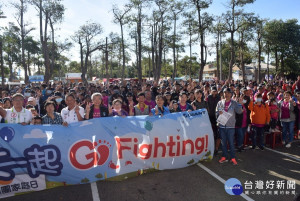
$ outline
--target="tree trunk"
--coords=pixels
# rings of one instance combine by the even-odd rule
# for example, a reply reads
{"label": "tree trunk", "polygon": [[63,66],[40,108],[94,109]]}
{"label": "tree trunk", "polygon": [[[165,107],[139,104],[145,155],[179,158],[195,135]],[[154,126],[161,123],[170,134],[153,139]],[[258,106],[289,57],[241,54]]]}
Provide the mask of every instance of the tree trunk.
{"label": "tree trunk", "polygon": [[162,21],[159,37],[159,53],[158,57],[159,55],[158,62],[157,74],[156,81],[158,82],[160,78],[162,65],[162,61],[163,45],[163,30],[164,22],[162,17]]}
{"label": "tree trunk", "polygon": [[122,69],[122,76],[121,74],[122,81],[124,80],[125,70],[125,51],[124,42],[123,29],[123,25],[124,24],[120,23],[121,28],[121,32],[122,46],[122,54],[123,58]]}
{"label": "tree trunk", "polygon": [[164,57],[163,62],[164,60],[163,64],[165,72],[164,71],[165,75],[164,77],[167,78],[167,73],[166,60],[166,50],[164,50]]}
{"label": "tree trunk", "polygon": [[157,30],[153,28],[155,28],[153,24],[152,29],[152,39],[151,44],[152,60],[152,71],[154,79],[156,79],[155,76],[156,69],[155,54],[154,44],[156,44],[156,31],[154,30]]}
{"label": "tree trunk", "polygon": [[258,81],[260,84],[261,80],[261,48],[262,50],[261,43],[261,38],[259,35],[258,42]]}
{"label": "tree trunk", "polygon": [[29,80],[28,78],[27,65],[26,67],[25,56],[25,49],[24,45],[25,41],[24,42],[25,36],[25,32],[24,28],[25,30],[24,23],[24,2],[23,0],[19,1],[21,2],[20,14],[21,20],[20,18],[21,22],[20,24],[21,26],[21,47],[22,63],[22,67],[24,68],[25,74],[25,83],[27,84]]}
{"label": "tree trunk", "polygon": [[0,38],[0,58],[1,70],[2,84],[2,89],[3,89],[5,84],[4,71],[3,55],[3,47],[2,38]]}
{"label": "tree trunk", "polygon": [[235,24],[235,3],[236,2],[232,1],[233,2],[232,9],[232,27],[230,32],[231,36],[230,40],[231,42],[231,57],[229,67],[229,74],[228,79],[231,80],[232,80],[232,69],[235,61],[235,57],[234,40]]}
{"label": "tree trunk", "polygon": [[83,67],[81,78],[82,76],[82,80],[85,86],[87,86],[88,83],[86,78],[88,63],[89,51],[89,47],[87,47],[87,51],[85,55],[84,68]]}
{"label": "tree trunk", "polygon": [[235,33],[231,32],[231,57],[229,67],[229,72],[228,79],[231,80],[232,80],[232,70],[234,62],[234,58],[235,54],[234,49],[234,34]]}
{"label": "tree trunk", "polygon": [[217,71],[216,76],[219,81],[220,79],[220,72],[219,74],[220,70],[220,65],[219,63],[220,57],[219,53],[220,55],[219,48],[219,37],[220,39],[219,34],[220,36],[219,32],[217,35],[216,50],[216,57],[217,67]]}
{"label": "tree trunk", "polygon": [[276,47],[275,49],[275,60],[276,72],[278,72],[279,65],[278,60],[278,52]]}
{"label": "tree trunk", "polygon": [[269,73],[269,53],[270,55],[269,45],[267,45],[267,76],[268,76],[267,80],[269,81],[270,74]]}
{"label": "tree trunk", "polygon": [[[113,54],[111,52],[110,59],[110,77],[113,78],[113,61],[112,63],[113,58]],[[113,49],[113,48],[112,47],[112,49]]]}
{"label": "tree trunk", "polygon": [[49,78],[51,78],[53,74],[55,62],[55,58],[54,54],[55,50],[55,41],[53,24],[51,20],[52,19],[49,19],[50,23],[50,24],[52,35],[51,34],[52,38],[51,53],[52,51],[51,56],[51,62],[49,74]]}
{"label": "tree trunk", "polygon": [[30,54],[28,50],[27,53],[27,64],[29,76],[33,75],[31,74],[30,65]]}
{"label": "tree trunk", "polygon": [[44,33],[43,32],[43,3],[42,5],[43,0],[39,0],[39,5],[38,7],[39,11],[40,29],[40,37],[42,53],[44,60],[45,71],[44,82],[46,82],[47,83],[50,79],[49,75],[50,73],[50,63],[48,46],[47,41],[47,32],[48,18],[48,14],[46,11],[45,16],[46,14],[45,18]]}
{"label": "tree trunk", "polygon": [[138,65],[139,61],[138,56],[138,43],[137,34],[135,37],[135,46],[136,60],[136,74],[137,72],[136,76],[138,73]]}
{"label": "tree trunk", "polygon": [[13,60],[11,55],[9,53],[8,56],[8,61],[10,76],[9,77],[9,81],[12,82],[14,76],[13,75]]}
{"label": "tree trunk", "polygon": [[149,65],[148,63],[149,67],[148,70],[149,68],[148,75],[150,81],[150,74],[151,70],[150,72],[151,66],[151,62],[150,55],[150,51],[148,57],[149,62],[148,60]]}
{"label": "tree trunk", "polygon": [[81,73],[81,79],[84,80],[85,79],[84,68],[84,61],[83,50],[83,46],[81,40],[80,36],[78,39],[80,40],[78,42],[80,46],[80,61],[81,71],[82,75]]}
{"label": "tree trunk", "polygon": [[[39,13],[40,29],[40,36],[41,48],[43,57],[45,58],[44,56],[45,52],[44,54],[45,49],[44,47],[43,32],[43,25],[42,21],[43,23],[42,14],[42,0],[40,0],[39,3]],[[38,72],[40,76],[41,73],[40,64],[38,62]],[[46,69],[45,71],[45,75],[44,79],[46,82]]]}
{"label": "tree trunk", "polygon": [[245,84],[245,70],[244,55],[244,43],[243,38],[244,40],[244,35],[242,31],[241,36],[241,41],[240,39],[241,45],[241,61],[242,75],[242,79]]}
{"label": "tree trunk", "polygon": [[[189,34],[189,47],[190,51],[189,60],[189,67],[191,73],[192,70],[192,59],[191,61],[192,57],[192,32],[190,31]],[[191,29],[191,24],[189,24],[189,30],[192,30]]]}
{"label": "tree trunk", "polygon": [[47,41],[47,35],[48,19],[48,14],[46,11],[45,22],[45,26],[44,35],[43,39],[44,37],[42,44],[43,48],[43,52],[45,68],[45,77],[44,79],[46,83],[49,82],[50,78],[50,64],[49,51]]}
{"label": "tree trunk", "polygon": [[173,41],[173,65],[174,63],[173,70],[173,77],[174,79],[177,75],[177,70],[176,59],[176,55],[175,51],[176,47],[175,48],[176,42],[176,16],[174,22],[174,26]]}
{"label": "tree trunk", "polygon": [[142,83],[142,69],[141,65],[142,51],[142,41],[141,28],[142,18],[141,13],[142,15],[141,11],[142,13],[141,7],[139,8],[138,19],[137,28],[138,44],[138,77],[139,83]]}
{"label": "tree trunk", "polygon": [[280,58],[281,61],[281,73],[284,74],[284,57],[282,52],[280,57],[281,59]]}
{"label": "tree trunk", "polygon": [[109,79],[108,66],[108,45],[107,38],[106,36],[106,40],[105,55],[105,65],[106,73],[107,83],[109,83]]}
{"label": "tree trunk", "polygon": [[204,59],[204,34],[202,28],[202,24],[201,19],[200,8],[198,4],[197,6],[198,18],[198,22],[200,38],[200,54],[201,58],[199,74],[199,82],[203,80],[203,72],[206,61],[206,59]]}

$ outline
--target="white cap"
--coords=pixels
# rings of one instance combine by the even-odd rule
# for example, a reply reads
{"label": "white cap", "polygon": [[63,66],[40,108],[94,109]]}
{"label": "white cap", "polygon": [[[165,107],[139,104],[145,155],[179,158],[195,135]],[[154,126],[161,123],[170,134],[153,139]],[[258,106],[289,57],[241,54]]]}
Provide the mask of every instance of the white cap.
{"label": "white cap", "polygon": [[28,101],[35,101],[35,98],[34,97],[30,97],[29,96]]}

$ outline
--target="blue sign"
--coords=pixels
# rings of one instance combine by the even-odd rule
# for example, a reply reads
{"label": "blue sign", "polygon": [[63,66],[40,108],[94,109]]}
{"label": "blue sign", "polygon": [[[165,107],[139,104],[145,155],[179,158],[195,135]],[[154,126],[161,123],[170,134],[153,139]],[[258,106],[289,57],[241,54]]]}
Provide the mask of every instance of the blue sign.
{"label": "blue sign", "polygon": [[33,76],[29,76],[29,81],[32,82],[43,82],[44,80],[44,75],[35,75]]}

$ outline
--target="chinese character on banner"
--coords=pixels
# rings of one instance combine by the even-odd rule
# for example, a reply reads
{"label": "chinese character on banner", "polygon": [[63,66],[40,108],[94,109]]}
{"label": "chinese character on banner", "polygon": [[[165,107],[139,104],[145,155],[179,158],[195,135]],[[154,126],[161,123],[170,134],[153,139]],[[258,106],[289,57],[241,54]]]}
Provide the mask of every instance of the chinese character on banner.
{"label": "chinese character on banner", "polygon": [[24,155],[28,160],[30,165],[28,167],[28,173],[30,177],[35,178],[42,174],[50,175],[54,176],[58,176],[61,174],[61,170],[63,166],[61,162],[60,161],[61,157],[59,149],[56,146],[52,145],[48,145],[40,147],[39,145],[35,144],[31,146],[31,147],[24,150]]}
{"label": "chinese character on banner", "polygon": [[5,185],[7,186],[2,186],[1,189],[2,194],[10,193],[11,192],[11,188],[10,185]]}
{"label": "chinese character on banner", "polygon": [[284,189],[285,185],[285,181],[284,180],[280,180],[278,181],[277,182],[277,186],[276,184],[277,189]]}
{"label": "chinese character on banner", "polygon": [[13,191],[17,191],[21,190],[21,185],[19,184],[15,184],[11,185],[11,190]]}
{"label": "chinese character on banner", "polygon": [[36,180],[32,181],[30,181],[30,184],[31,188],[38,188],[38,184]]}
{"label": "chinese character on banner", "polygon": [[258,189],[263,190],[264,186],[264,182],[261,180],[257,180],[259,181],[255,181],[255,189]]}
{"label": "chinese character on banner", "polygon": [[296,185],[295,180],[288,180],[287,183],[287,189],[290,189],[295,190],[296,189]]}
{"label": "chinese character on banner", "polygon": [[0,172],[2,172],[2,174],[0,174],[0,180],[4,181],[8,181],[12,180],[15,176],[15,172],[12,170],[15,168],[22,168],[27,167],[27,163],[26,159],[22,157],[16,158],[12,158],[8,149],[2,148],[0,148],[0,154],[1,152],[0,159],[1,164],[0,168]]}
{"label": "chinese character on banner", "polygon": [[252,190],[252,185],[254,184],[250,181],[247,181],[243,184],[245,185],[245,189],[250,190],[248,189]]}
{"label": "chinese character on banner", "polygon": [[273,189],[275,184],[274,185],[274,180],[267,180],[266,183],[266,189]]}
{"label": "chinese character on banner", "polygon": [[0,148],[0,164],[1,162],[0,170],[1,174],[0,175],[0,180],[5,181],[9,181],[15,178],[15,173],[13,169],[18,168],[27,168],[28,173],[31,178],[37,178],[41,174],[56,176],[60,175],[63,166],[61,162],[61,155],[59,150],[56,146],[52,145],[46,145],[41,147],[35,144],[30,147],[24,150],[24,157],[17,157],[15,158],[11,157],[9,150],[4,148]]}
{"label": "chinese character on banner", "polygon": [[22,189],[30,189],[30,187],[29,182],[21,182]]}

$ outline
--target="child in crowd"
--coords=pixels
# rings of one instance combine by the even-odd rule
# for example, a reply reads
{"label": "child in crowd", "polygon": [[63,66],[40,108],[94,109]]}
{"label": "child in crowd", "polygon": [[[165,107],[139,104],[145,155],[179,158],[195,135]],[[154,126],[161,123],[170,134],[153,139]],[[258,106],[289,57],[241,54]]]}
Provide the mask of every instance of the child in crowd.
{"label": "child in crowd", "polygon": [[276,125],[277,126],[279,110],[278,105],[275,99],[276,98],[271,98],[268,103],[271,117],[270,126],[270,131],[273,132],[281,132],[277,129]]}
{"label": "child in crowd", "polygon": [[124,117],[128,116],[128,113],[124,110],[122,108],[122,101],[119,99],[115,99],[112,104],[113,104],[113,108],[112,110],[110,106],[110,112],[109,110],[110,116],[119,116]]}
{"label": "child in crowd", "polygon": [[130,114],[132,116],[149,115],[149,114],[151,110],[150,106],[146,104],[145,103],[145,93],[141,92],[137,95],[138,104],[133,107],[134,108],[133,111],[131,109]]}
{"label": "child in crowd", "polygon": [[175,100],[174,99],[171,103],[170,108],[170,113],[179,112],[180,112],[178,105],[178,102]]}
{"label": "child in crowd", "polygon": [[41,117],[37,115],[38,116],[33,117],[32,123],[30,124],[37,125],[41,125],[42,123],[42,118]]}

